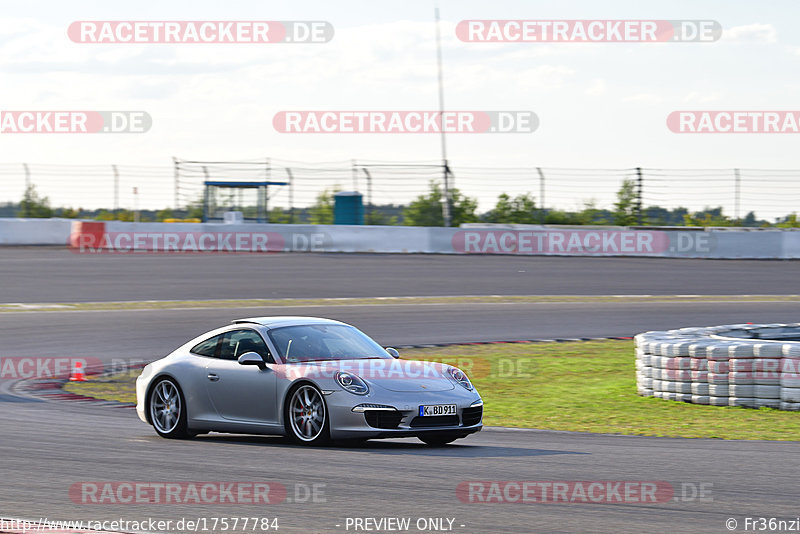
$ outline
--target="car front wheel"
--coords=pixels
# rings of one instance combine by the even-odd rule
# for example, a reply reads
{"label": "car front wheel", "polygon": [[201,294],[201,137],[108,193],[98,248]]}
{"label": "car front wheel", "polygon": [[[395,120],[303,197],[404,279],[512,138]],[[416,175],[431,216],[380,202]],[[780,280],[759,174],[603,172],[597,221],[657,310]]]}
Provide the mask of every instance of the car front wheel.
{"label": "car front wheel", "polygon": [[302,384],[290,394],[285,416],[287,433],[291,439],[297,443],[306,444],[321,444],[329,441],[329,419],[323,395],[317,388],[309,384]]}

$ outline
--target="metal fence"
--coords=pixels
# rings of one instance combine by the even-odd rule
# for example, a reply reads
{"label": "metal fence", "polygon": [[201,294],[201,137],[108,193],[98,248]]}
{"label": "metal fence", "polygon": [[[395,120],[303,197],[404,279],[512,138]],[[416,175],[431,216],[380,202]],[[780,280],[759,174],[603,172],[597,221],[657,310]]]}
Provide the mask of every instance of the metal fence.
{"label": "metal fence", "polygon": [[[108,165],[0,164],[0,203],[16,203],[21,200],[27,184],[34,185],[39,195],[48,197],[51,206],[91,209],[146,209],[183,208],[202,199],[204,181],[271,180],[289,182],[288,186],[270,188],[270,207],[301,208],[311,205],[322,190],[360,191],[368,205],[402,205],[429,191],[431,184],[441,184],[444,170],[440,161],[403,162],[356,160],[311,163],[264,158],[258,160],[231,162],[208,162],[176,159],[164,166]],[[674,169],[640,168],[606,169],[537,167],[491,167],[461,166],[451,163],[452,185],[463,194],[478,199],[478,212],[490,211],[501,192],[512,196],[528,193],[535,197],[537,206],[572,211],[583,209],[588,203],[599,209],[612,209],[623,179],[635,179],[642,207],[659,206],[669,209],[684,207],[692,212],[721,206],[727,216],[739,218],[752,211],[758,217],[772,221],[800,209],[800,169]]]}

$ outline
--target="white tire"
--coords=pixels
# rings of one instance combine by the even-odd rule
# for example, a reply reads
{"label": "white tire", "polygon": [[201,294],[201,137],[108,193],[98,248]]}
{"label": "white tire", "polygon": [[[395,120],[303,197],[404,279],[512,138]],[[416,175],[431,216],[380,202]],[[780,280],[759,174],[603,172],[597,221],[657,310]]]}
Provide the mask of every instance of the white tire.
{"label": "white tire", "polygon": [[728,406],[728,396],[709,396],[709,405],[716,406]]}
{"label": "white tire", "polygon": [[781,378],[780,373],[769,372],[765,372],[757,371],[752,373],[753,377],[753,383],[757,385],[772,386],[780,386]]}
{"label": "white tire", "polygon": [[641,355],[640,360],[643,364],[647,366],[651,366],[652,364],[652,355],[647,353],[645,353]]}
{"label": "white tire", "polygon": [[729,361],[709,361],[707,366],[709,372],[713,373],[718,374],[728,373],[730,370],[729,365]]}
{"label": "white tire", "polygon": [[654,392],[652,389],[644,388],[641,394],[642,396],[646,396],[650,397],[654,396]]}
{"label": "white tire", "polygon": [[750,398],[738,397],[734,397],[732,396],[728,398],[729,402],[728,405],[731,406],[746,407],[750,408],[755,407],[755,399],[751,397]]}
{"label": "white tire", "polygon": [[725,397],[729,396],[729,386],[726,384],[723,385],[719,384],[709,384],[708,392],[710,396],[717,397]]}
{"label": "white tire", "polygon": [[661,382],[662,386],[662,391],[669,393],[676,393],[676,386],[677,382],[671,381],[663,381]]}
{"label": "white tire", "polygon": [[670,348],[672,344],[671,342],[662,342],[658,344],[654,354],[664,357],[670,357]]}
{"label": "white tire", "polygon": [[753,384],[754,380],[753,373],[747,372],[728,372],[728,382],[731,384]]}
{"label": "white tire", "polygon": [[654,367],[652,367],[651,370],[651,377],[654,379],[661,380],[663,371],[662,369]]}
{"label": "white tire", "polygon": [[710,399],[708,395],[692,395],[691,400],[691,402],[695,404],[708,405],[710,401],[708,400]]}
{"label": "white tire", "polygon": [[729,353],[729,349],[731,345],[727,344],[720,343],[709,346],[707,350],[707,360],[712,361],[726,360],[730,359]]}
{"label": "white tire", "polygon": [[729,385],[729,394],[731,397],[746,398],[751,398],[755,397],[754,392],[755,385],[734,384]]}
{"label": "white tire", "polygon": [[665,392],[663,398],[667,400],[674,401],[678,400],[677,399],[677,393],[673,392]]}
{"label": "white tire", "polygon": [[678,370],[668,369],[666,370],[662,370],[661,375],[661,380],[666,380],[680,382],[691,382],[692,378],[691,371],[687,370]]}
{"label": "white tire", "polygon": [[653,382],[652,378],[645,378],[641,380],[640,385],[643,388],[652,390],[653,384]]}
{"label": "white tire", "polygon": [[677,392],[675,401],[690,403],[692,402],[692,396],[691,394],[683,393],[678,393]]}
{"label": "white tire", "polygon": [[669,351],[669,355],[675,357],[689,357],[689,347],[691,343],[687,341],[679,341],[671,344]]}
{"label": "white tire", "polygon": [[800,359],[800,343],[787,343],[782,346],[782,356],[785,358],[789,358]]}
{"label": "white tire", "polygon": [[704,358],[695,358],[691,358],[690,369],[696,371],[704,371],[708,370],[708,360]]}
{"label": "white tire", "polygon": [[781,363],[780,385],[784,387],[800,387],[800,358],[784,358]]}
{"label": "white tire", "polygon": [[692,384],[689,382],[676,382],[674,387],[676,393],[685,394],[692,394],[691,388]]}
{"label": "white tire", "polygon": [[765,407],[779,409],[781,402],[779,399],[765,398],[755,398],[755,403],[754,408],[760,408]]}
{"label": "white tire", "polygon": [[782,358],[782,344],[774,343],[758,343],[753,346],[753,354],[755,358]]}
{"label": "white tire", "polygon": [[737,343],[729,346],[728,350],[728,354],[730,359],[737,359],[754,358],[754,344],[750,343]]}
{"label": "white tire", "polygon": [[696,358],[707,359],[707,348],[718,343],[710,340],[702,340],[697,342],[690,345],[689,349],[689,353],[691,357]]}
{"label": "white tire", "polygon": [[782,358],[758,358],[754,359],[753,368],[754,371],[760,371],[766,373],[772,373],[779,374],[781,370]]}
{"label": "white tire", "polygon": [[780,399],[781,395],[781,387],[777,385],[764,385],[756,384],[754,387],[754,397],[764,399]]}
{"label": "white tire", "polygon": [[800,403],[794,402],[781,402],[780,404],[780,408],[781,410],[790,411],[800,411]]}
{"label": "white tire", "polygon": [[756,359],[737,359],[739,358],[729,360],[729,371],[744,372],[752,372],[755,360]]}
{"label": "white tire", "polygon": [[692,383],[691,388],[692,394],[700,396],[708,396],[709,392],[709,384],[705,383]]}
{"label": "white tire", "polygon": [[663,381],[654,379],[652,383],[653,388],[654,392],[662,392],[663,390]]}
{"label": "white tire", "polygon": [[713,373],[708,372],[707,377],[708,384],[727,385],[728,383],[728,373],[721,374]]}
{"label": "white tire", "polygon": [[781,400],[787,402],[800,403],[800,388],[781,388]]}
{"label": "white tire", "polygon": [[708,371],[692,371],[692,383],[708,383]]}

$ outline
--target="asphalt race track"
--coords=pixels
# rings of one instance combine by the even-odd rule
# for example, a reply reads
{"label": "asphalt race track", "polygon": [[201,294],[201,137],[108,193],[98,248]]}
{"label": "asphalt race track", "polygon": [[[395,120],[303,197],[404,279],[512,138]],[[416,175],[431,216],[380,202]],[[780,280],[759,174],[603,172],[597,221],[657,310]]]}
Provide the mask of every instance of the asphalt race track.
{"label": "asphalt race track", "polygon": [[[278,438],[212,435],[185,442],[162,440],[130,410],[80,403],[37,401],[6,394],[8,383],[0,385],[0,515],[36,519],[172,519],[206,517],[278,517],[281,532],[345,532],[346,517],[449,517],[456,533],[526,532],[728,532],[724,521],[736,517],[742,530],[745,515],[795,519],[800,512],[797,463],[799,443],[671,439],[489,429],[443,448],[429,448],[411,439],[371,442],[362,447],[303,448]],[[337,297],[427,295],[782,294],[798,293],[797,262],[658,260],[637,259],[330,255],[208,256],[77,256],[63,249],[1,248],[0,253],[0,303],[293,297]],[[517,303],[292,307],[289,313],[330,316],[358,325],[385,345],[491,340],[630,335],[647,329],[733,322],[797,322],[800,302],[644,303],[626,302]],[[114,311],[0,312],[0,356],[90,356],[104,358],[159,358],[190,337],[237,317],[288,312],[274,308]],[[455,486],[469,480],[608,480],[667,481],[678,491],[675,501],[643,504],[488,504],[461,502]],[[288,501],[274,505],[74,504],[67,492],[80,481],[275,481],[288,488]],[[316,501],[297,502],[295,490],[323,483]],[[702,484],[706,499],[694,493]]]}
{"label": "asphalt race track", "polygon": [[277,298],[449,295],[494,295],[733,294],[775,294],[800,293],[800,263],[791,261],[727,260],[691,260],[644,258],[479,256],[351,254],[183,255],[82,255],[58,248],[4,248],[0,249],[0,279],[15,281],[0,285],[0,302],[70,302],[111,300]]}

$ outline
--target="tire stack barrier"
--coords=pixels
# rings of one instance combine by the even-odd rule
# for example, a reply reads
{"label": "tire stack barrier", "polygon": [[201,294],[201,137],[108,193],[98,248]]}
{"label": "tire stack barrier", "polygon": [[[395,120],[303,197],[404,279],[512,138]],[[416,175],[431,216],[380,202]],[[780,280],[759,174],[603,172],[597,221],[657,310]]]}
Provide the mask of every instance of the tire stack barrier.
{"label": "tire stack barrier", "polygon": [[800,323],[794,324],[740,324],[709,327],[694,327],[665,331],[653,331],[635,335],[637,390],[639,395],[712,406],[733,406],[755,408],[767,407],[790,411],[800,411]]}

